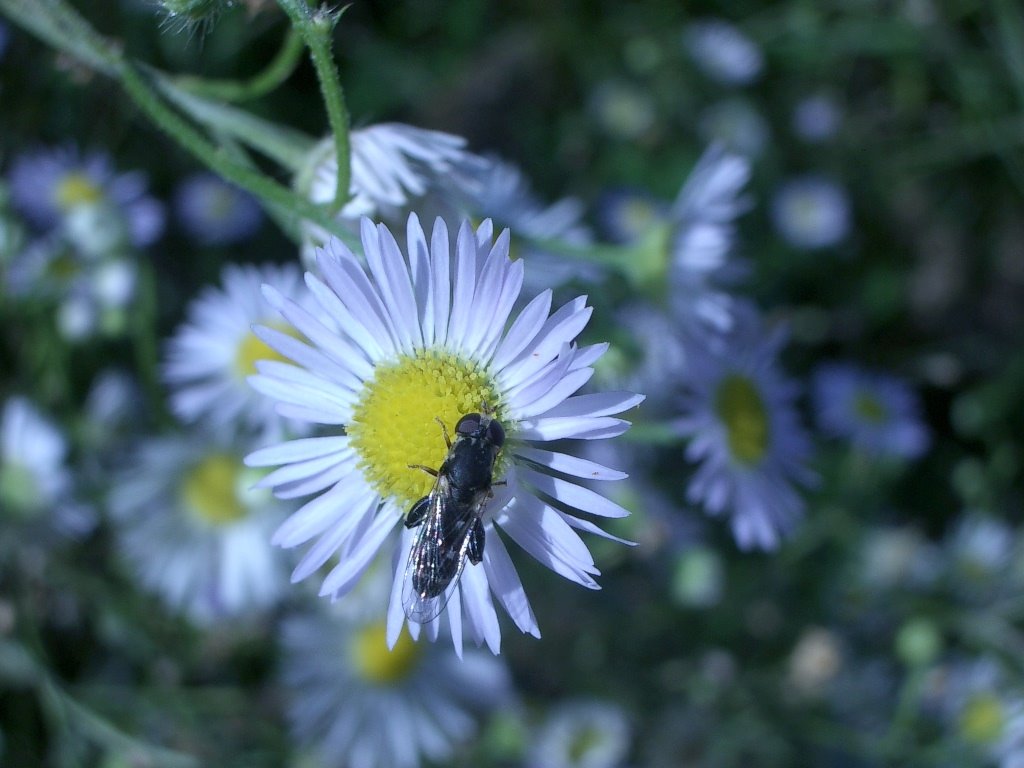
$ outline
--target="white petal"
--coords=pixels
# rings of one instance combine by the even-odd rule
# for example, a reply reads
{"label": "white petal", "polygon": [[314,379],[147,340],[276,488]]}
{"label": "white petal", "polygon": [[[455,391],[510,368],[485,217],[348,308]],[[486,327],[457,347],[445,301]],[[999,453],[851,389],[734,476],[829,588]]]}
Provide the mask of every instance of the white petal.
{"label": "white petal", "polygon": [[500,371],[519,355],[533,339],[543,326],[550,309],[552,294],[549,288],[539,294],[523,308],[499,345],[492,360],[492,365],[495,369]]}
{"label": "white petal", "polygon": [[544,415],[554,417],[589,416],[589,417],[606,416],[619,413],[640,404],[645,399],[644,395],[627,392],[601,392],[570,397]]}
{"label": "white petal", "polygon": [[629,546],[636,546],[637,542],[615,536],[605,531],[595,524],[587,520],[581,519],[563,512],[559,512],[560,516],[572,527],[577,529],[586,531],[610,540]]}
{"label": "white petal", "polygon": [[280,499],[291,499],[307,496],[324,490],[347,478],[355,472],[356,461],[354,456],[350,456],[343,461],[337,462],[326,469],[303,479],[282,484],[274,489],[274,495]]}
{"label": "white petal", "polygon": [[456,583],[453,590],[448,606],[447,614],[449,619],[452,640],[457,657],[461,660],[463,656],[462,605],[461,591]]}
{"label": "white petal", "polygon": [[593,374],[593,369],[589,368],[570,372],[545,391],[540,391],[533,395],[531,400],[524,392],[520,401],[525,401],[523,405],[513,405],[513,412],[518,419],[528,418],[545,413],[562,402],[589,381]]}
{"label": "white petal", "polygon": [[[325,279],[333,292],[357,320],[366,327],[387,354],[393,354],[398,347],[394,326],[389,313],[362,266],[353,258],[343,256],[339,260],[323,259],[320,265]],[[315,277],[307,275],[307,284],[312,288],[317,281]]]}
{"label": "white petal", "polygon": [[463,573],[461,584],[464,598],[463,603],[466,612],[473,622],[482,632],[489,649],[496,655],[500,653],[500,628],[487,585],[487,578],[485,570],[479,566],[467,565]]}
{"label": "white petal", "polygon": [[466,340],[473,315],[473,304],[476,279],[477,257],[476,242],[468,221],[463,221],[458,234],[456,245],[456,259],[451,312],[447,334],[447,346],[457,351],[464,351],[466,344]]}
{"label": "white petal", "polygon": [[349,293],[339,293],[348,283],[340,264],[336,260],[323,256],[318,262],[326,283],[310,277],[306,277],[306,284],[314,295],[320,305],[338,325],[340,329],[362,349],[367,359],[378,360],[393,353],[393,347],[390,343],[385,328],[379,319],[364,313],[356,314],[340,297]]}
{"label": "white petal", "polygon": [[[404,571],[414,539],[415,531],[402,526],[400,535],[399,544],[394,555],[392,565],[393,578],[387,615],[386,638],[389,649],[393,649],[398,640],[405,622],[406,618],[402,601],[402,594],[404,582]],[[415,625],[410,624],[410,635]]]}
{"label": "white petal", "polygon": [[323,534],[298,563],[291,576],[292,584],[303,580],[325,564],[329,558],[344,547],[353,533],[361,524],[366,516],[370,514],[376,509],[378,500],[374,495],[368,495],[352,508],[347,510],[333,526]]}
{"label": "white petal", "polygon": [[[463,350],[466,355],[479,358],[478,352],[494,321],[494,311],[497,307],[505,272],[510,264],[508,258],[508,231],[505,230],[491,249],[489,254],[483,265],[474,291],[473,300],[475,307],[487,309],[486,313],[477,313],[479,317],[468,330],[464,342]],[[479,316],[483,314],[486,320]]]}
{"label": "white petal", "polygon": [[429,249],[423,229],[416,214],[411,213],[407,222],[407,244],[410,269],[416,304],[419,312],[419,323],[424,346],[429,347],[434,343],[435,324],[434,315],[435,309],[431,281],[431,262]]}
{"label": "white petal", "polygon": [[271,488],[311,477],[339,464],[354,466],[355,459],[353,451],[346,449],[340,452],[286,464],[261,479],[255,486],[261,488]]}
{"label": "white petal", "polygon": [[565,343],[573,341],[587,324],[592,313],[592,308],[584,306],[585,297],[581,297],[559,309],[548,319],[527,348],[521,353],[517,359],[503,369],[498,375],[499,382],[509,388],[545,365],[559,353]]}
{"label": "white petal", "polygon": [[376,495],[357,478],[353,478],[352,482],[342,484],[329,491],[314,498],[301,507],[279,526],[271,538],[272,544],[286,548],[297,546],[324,531],[339,519],[351,520],[354,526],[360,516],[350,514],[351,509],[361,510],[376,499]]}
{"label": "white petal", "polygon": [[447,331],[450,317],[451,295],[450,254],[451,252],[447,224],[439,216],[435,221],[431,238],[432,272],[431,287],[434,300],[434,344],[443,345],[447,339]]}
{"label": "white petal", "polygon": [[521,466],[518,476],[520,480],[527,483],[541,493],[566,505],[590,514],[613,518],[621,518],[629,515],[629,511],[600,494],[571,482],[535,471]]}
{"label": "white petal", "polygon": [[490,526],[488,530],[483,562],[488,578],[489,586],[521,632],[540,638],[540,631],[535,617],[514,565],[495,526]]}
{"label": "white petal", "polygon": [[336,598],[346,594],[360,577],[400,518],[385,507],[380,510],[370,527],[341,562],[327,575],[319,591],[320,596],[331,595]]}
{"label": "white petal", "polygon": [[549,418],[545,417],[521,422],[516,433],[517,439],[525,440],[548,441],[571,438],[580,439],[603,439],[617,436],[628,430],[630,422],[616,418],[604,417],[593,418],[585,417],[561,417]]}
{"label": "white petal", "polygon": [[489,330],[485,334],[481,341],[479,352],[480,359],[484,361],[490,360],[497,348],[511,312],[521,292],[523,283],[525,267],[522,258],[512,263],[507,269],[500,293],[494,305],[493,316],[488,319]]}
{"label": "white petal", "polygon": [[333,436],[298,439],[254,451],[245,457],[244,461],[247,466],[256,467],[283,464],[310,459],[335,453],[344,450],[349,447],[349,438],[345,436]]}
{"label": "white petal", "polygon": [[355,353],[342,365],[326,355],[291,336],[275,329],[256,325],[253,329],[254,334],[272,348],[302,367],[328,377],[350,389],[355,388],[372,373],[372,367],[359,355]]}
{"label": "white petal", "polygon": [[554,452],[523,445],[516,445],[514,449],[515,455],[536,463],[550,470],[590,480],[619,480],[624,479],[629,476],[624,472],[609,468],[591,461],[567,454]]}
{"label": "white petal", "polygon": [[517,495],[516,502],[496,517],[495,522],[515,540],[519,545],[547,567],[565,577],[592,589],[600,588],[591,576],[599,574],[584,543],[566,522],[559,517],[556,511],[535,497],[522,493]]}

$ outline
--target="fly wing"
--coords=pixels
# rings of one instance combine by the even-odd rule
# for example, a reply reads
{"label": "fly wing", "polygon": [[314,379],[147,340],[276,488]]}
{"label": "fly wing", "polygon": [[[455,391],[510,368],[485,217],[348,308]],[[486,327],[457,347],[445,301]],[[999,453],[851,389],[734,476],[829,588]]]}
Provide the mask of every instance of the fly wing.
{"label": "fly wing", "polygon": [[470,531],[477,515],[471,506],[456,504],[446,492],[445,484],[440,481],[431,494],[428,510],[417,532],[405,570],[402,599],[405,612],[409,620],[422,624],[430,622],[442,612],[450,597],[465,565]]}

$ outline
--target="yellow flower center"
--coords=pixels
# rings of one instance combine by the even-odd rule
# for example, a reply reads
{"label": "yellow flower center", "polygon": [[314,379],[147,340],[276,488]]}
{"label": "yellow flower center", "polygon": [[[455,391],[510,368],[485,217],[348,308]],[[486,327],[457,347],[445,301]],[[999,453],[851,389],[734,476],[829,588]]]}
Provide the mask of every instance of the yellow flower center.
{"label": "yellow flower center", "polygon": [[887,413],[883,404],[875,397],[871,394],[866,392],[861,392],[855,397],[854,404],[854,410],[856,415],[866,422],[872,424],[880,424],[886,421]]}
{"label": "yellow flower center", "polygon": [[761,460],[767,451],[769,438],[769,427],[768,414],[763,400],[757,388],[750,378],[740,374],[731,374],[723,379],[718,388],[715,400],[715,411],[726,427],[729,449],[734,459],[743,464],[752,465]]}
{"label": "yellow flower center", "polygon": [[393,498],[406,509],[430,491],[435,479],[427,473],[408,466],[415,463],[438,469],[448,452],[437,417],[443,422],[452,438],[454,427],[465,413],[479,412],[484,403],[500,421],[500,406],[493,382],[486,372],[475,364],[447,352],[427,351],[412,357],[405,357],[391,365],[377,368],[374,379],[366,384],[365,391],[354,409],[352,422],[346,428],[360,459],[360,466],[366,478],[380,495]]}
{"label": "yellow flower center", "polygon": [[1003,709],[1001,703],[994,695],[987,693],[982,693],[973,697],[968,701],[960,715],[960,730],[965,740],[979,744],[989,744],[994,742],[1002,732],[1004,723]]}
{"label": "yellow flower center", "polygon": [[[234,363],[234,373],[238,378],[243,379],[257,373],[256,362],[260,360],[274,360],[282,362],[291,362],[289,359],[280,354],[259,338],[250,330],[242,339],[237,346]],[[291,326],[285,323],[277,321],[265,321],[260,324],[289,334],[296,338],[302,338],[300,333]]]}
{"label": "yellow flower center", "polygon": [[79,172],[72,172],[63,177],[57,184],[54,190],[53,197],[56,204],[62,211],[67,212],[79,205],[99,202],[102,198],[102,190],[86,174]]}
{"label": "yellow flower center", "polygon": [[377,684],[393,684],[408,676],[416,666],[421,656],[421,649],[405,631],[401,633],[393,649],[389,650],[386,643],[386,623],[381,621],[370,624],[354,633],[350,649],[353,667],[365,681]]}
{"label": "yellow flower center", "polygon": [[246,510],[239,493],[241,479],[245,474],[245,468],[237,457],[219,453],[209,455],[185,474],[180,486],[181,497],[186,508],[200,520],[213,526],[227,525],[245,517]]}

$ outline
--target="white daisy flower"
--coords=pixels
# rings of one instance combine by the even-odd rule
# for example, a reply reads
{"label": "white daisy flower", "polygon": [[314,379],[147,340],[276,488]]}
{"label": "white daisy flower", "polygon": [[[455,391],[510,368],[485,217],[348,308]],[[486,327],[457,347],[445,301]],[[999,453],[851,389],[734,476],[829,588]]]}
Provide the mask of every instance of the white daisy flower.
{"label": "white daisy flower", "polygon": [[930,442],[930,433],[922,417],[920,399],[909,383],[892,374],[864,369],[852,363],[826,363],[817,368],[813,381],[813,398],[818,422],[822,431],[829,436],[848,439],[855,448],[871,456],[896,459],[916,459],[928,450]]}
{"label": "white daisy flower", "polygon": [[683,36],[684,44],[696,64],[711,78],[725,85],[745,85],[754,81],[760,74],[764,65],[764,58],[760,48],[737,27],[724,19],[710,18],[692,22],[686,28]]}
{"label": "white daisy flower", "polygon": [[731,323],[734,301],[721,285],[736,279],[740,272],[739,266],[731,259],[735,245],[735,220],[750,207],[750,201],[742,193],[750,177],[750,164],[745,158],[727,151],[720,145],[714,145],[706,151],[692,171],[674,203],[669,217],[671,229],[669,244],[671,263],[668,276],[671,289],[671,306],[685,334],[700,335],[699,330],[710,326],[719,331],[726,330]]}
{"label": "white daisy flower", "polygon": [[116,523],[120,551],[144,586],[159,595],[172,609],[179,610],[198,623],[209,623],[270,607],[282,596],[286,567],[279,551],[267,547],[265,542],[284,517],[284,508],[269,492],[252,488],[261,474],[244,466],[240,452],[206,433],[151,439],[132,456],[110,493],[109,506]]}
{"label": "white daisy flower", "polygon": [[798,389],[778,368],[777,357],[785,337],[779,332],[764,338],[758,317],[752,311],[739,314],[734,330],[715,345],[692,344],[688,349],[689,357],[682,408],[684,416],[675,423],[683,435],[690,439],[685,458],[698,466],[686,490],[689,502],[702,505],[709,514],[730,516],[735,539],[742,548],[775,549],[781,537],[792,530],[803,513],[803,502],[793,484],[809,485],[815,477],[806,466],[811,450],[810,440],[799,421],[795,405]]}
{"label": "white daisy flower", "polygon": [[222,272],[222,288],[206,288],[188,307],[188,318],[167,345],[164,377],[170,389],[170,405],[175,414],[187,423],[203,421],[217,428],[238,426],[261,433],[268,439],[280,438],[285,425],[292,431],[304,429],[305,423],[284,420],[278,415],[273,404],[248,387],[247,378],[256,372],[256,361],[262,359],[283,359],[252,331],[254,323],[286,329],[263,299],[260,286],[269,285],[281,294],[309,305],[299,268],[294,265],[227,265]]}
{"label": "white daisy flower", "polygon": [[4,403],[0,416],[0,519],[31,524],[41,522],[45,532],[54,532],[62,536],[80,536],[92,531],[96,522],[95,510],[75,500],[73,495],[74,479],[66,461],[69,448],[66,436],[25,397],[13,396]]}
{"label": "white daisy flower", "polygon": [[41,415],[25,397],[15,396],[5,401],[0,419],[0,500],[4,509],[22,516],[32,516],[55,504],[71,485],[71,475],[64,463],[69,448],[66,439],[52,423]]}
{"label": "white daisy flower", "polygon": [[786,242],[796,249],[810,250],[829,247],[839,244],[848,236],[851,228],[851,216],[850,203],[845,189],[836,181],[824,175],[808,174],[785,181],[774,194],[771,207],[772,220],[776,229]]}
{"label": "white daisy flower", "polygon": [[949,663],[939,681],[937,701],[939,712],[949,733],[1000,768],[1018,768],[1024,761],[1024,697],[1001,661],[987,654],[973,658],[956,660]]}
{"label": "white daisy flower", "polygon": [[532,768],[616,768],[623,765],[630,749],[631,727],[625,712],[617,705],[597,700],[567,701],[554,708],[537,735],[530,751],[529,764]]}
{"label": "white daisy flower", "polygon": [[285,620],[282,630],[282,679],[290,730],[296,742],[314,751],[322,765],[345,765],[351,768],[416,768],[424,758],[439,765],[451,759],[455,747],[473,737],[480,714],[505,702],[511,694],[510,679],[501,661],[485,653],[468,651],[460,661],[438,647],[417,644],[404,633],[390,651],[385,644],[386,621],[382,610],[374,617],[343,616],[336,606],[320,603],[321,611]]}
{"label": "white daisy flower", "polygon": [[[484,166],[482,159],[467,150],[465,139],[456,135],[395,123],[375,125],[350,131],[350,197],[337,218],[355,223],[363,216],[398,219],[409,203],[442,185],[454,191],[475,191],[472,175]],[[333,201],[337,183],[338,167],[333,138],[329,137],[314,148],[304,170],[295,181],[297,189],[314,203],[323,204]],[[319,227],[306,223],[303,238],[303,261],[312,270],[316,257],[316,249],[327,243],[331,235]]]}
{"label": "white daisy flower", "polygon": [[73,147],[61,147],[27,152],[15,159],[8,176],[13,204],[39,229],[48,230],[64,222],[66,217],[84,208],[93,209],[92,219],[99,215],[94,212],[103,209],[104,227],[112,226],[106,207],[114,208],[119,236],[123,233],[134,246],[141,247],[153,243],[162,234],[165,217],[163,206],[147,194],[147,180],[142,172],[116,173],[108,156],[99,152],[82,155]]}
{"label": "white daisy flower", "polygon": [[[429,242],[415,215],[409,217],[406,256],[386,227],[362,220],[362,241],[367,267],[340,242],[333,241],[317,262],[323,279],[307,273],[308,288],[342,332],[338,334],[270,286],[266,298],[311,344],[273,329],[256,329],[261,339],[296,363],[260,362],[252,386],[277,401],[280,414],[335,427],[335,434],[284,443],[255,452],[246,459],[251,466],[284,465],[262,482],[284,498],[315,495],[276,532],[273,542],[289,548],[316,539],[292,576],[295,581],[308,577],[337,553],[339,560],[322,581],[321,594],[339,597],[349,591],[416,501],[432,492],[434,477],[409,465],[439,468],[448,452],[438,420],[452,433],[461,416],[487,409],[507,434],[494,470],[493,496],[481,510],[485,541],[479,565],[469,564],[446,590],[453,641],[460,651],[464,627],[472,639],[499,651],[500,633],[491,593],[522,631],[539,637],[538,625],[498,529],[550,568],[591,589],[598,570],[577,531],[604,532],[579,513],[621,518],[627,511],[571,479],[621,479],[623,474],[541,445],[554,440],[611,438],[624,432],[630,423],[613,416],[642,402],[642,396],[621,392],[574,395],[586,382],[607,345],[577,346],[575,340],[591,317],[583,296],[550,313],[551,290],[539,294],[508,324],[522,287],[524,262],[509,260],[507,230],[493,244],[490,220],[475,232],[464,222],[452,251],[447,226],[438,218]],[[404,528],[388,617],[388,643],[395,645],[403,625],[403,573],[415,531]],[[428,638],[436,638],[440,623],[436,617],[426,624]],[[418,637],[421,625],[410,621],[410,633]]]}
{"label": "white daisy flower", "polygon": [[203,172],[190,175],[180,183],[174,194],[174,211],[181,226],[192,239],[203,245],[229,245],[248,239],[256,233],[263,221],[263,212],[257,200],[249,193],[236,187],[212,173]]}

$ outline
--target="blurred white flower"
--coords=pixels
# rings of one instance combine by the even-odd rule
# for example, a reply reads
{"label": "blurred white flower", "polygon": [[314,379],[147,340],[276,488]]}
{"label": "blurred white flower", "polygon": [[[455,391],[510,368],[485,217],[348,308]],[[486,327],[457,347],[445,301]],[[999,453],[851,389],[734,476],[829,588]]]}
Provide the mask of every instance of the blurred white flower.
{"label": "blurred white flower", "polygon": [[285,507],[268,492],[253,487],[261,474],[243,466],[241,449],[221,436],[199,431],[190,435],[150,438],[125,460],[108,496],[120,551],[142,586],[158,594],[170,607],[203,624],[249,615],[272,606],[283,594],[287,570],[282,553],[267,545],[267,539],[284,518]]}
{"label": "blurred white flower", "polygon": [[624,765],[631,746],[632,729],[624,711],[617,704],[596,700],[575,700],[561,703],[552,708],[535,737],[528,759],[530,768],[616,768]]}
{"label": "blurred white flower", "polygon": [[685,456],[697,468],[686,489],[687,500],[703,507],[708,514],[730,518],[734,535],[741,548],[775,549],[783,536],[791,532],[802,516],[804,504],[796,486],[812,484],[815,476],[807,466],[811,453],[811,443],[796,410],[797,387],[778,367],[777,357],[785,338],[778,332],[766,335],[755,312],[745,312],[731,331],[716,344],[691,343],[681,408],[683,416],[674,423],[682,435],[689,439]]}
{"label": "blurred white flower", "polygon": [[191,175],[180,183],[174,193],[174,211],[181,226],[190,237],[200,244],[209,245],[226,245],[244,240],[255,234],[263,221],[263,214],[258,202],[248,193],[223,180],[214,174],[204,172]]}
{"label": "blurred white flower", "polygon": [[303,285],[301,272],[297,265],[229,265],[222,271],[222,288],[206,287],[189,305],[186,320],[167,344],[163,373],[170,390],[170,405],[176,416],[189,423],[204,422],[218,428],[255,431],[266,440],[280,439],[286,431],[291,433],[307,431],[305,423],[280,417],[273,403],[252,390],[246,379],[255,373],[258,359],[283,360],[282,356],[258,338],[252,328],[256,324],[285,328],[275,320],[275,314],[263,299],[262,286],[269,285],[284,296],[300,300],[308,307],[313,304]]}
{"label": "blurred white flower", "polygon": [[[384,123],[350,131],[350,198],[338,214],[338,219],[349,222],[353,229],[361,216],[398,221],[408,205],[433,191],[446,192],[451,195],[472,194],[477,189],[472,177],[484,167],[483,159],[466,150],[466,139],[451,134],[395,123]],[[296,188],[313,202],[321,204],[334,201],[338,170],[333,138],[328,137],[311,152],[305,168],[296,179]],[[315,249],[325,245],[332,237],[323,229],[307,222],[303,226],[302,258],[307,268],[315,269]]]}
{"label": "blurred white flower", "polygon": [[386,621],[383,612],[355,617],[338,610],[342,603],[318,604],[317,611],[291,617],[282,624],[282,678],[290,729],[297,742],[313,751],[322,765],[344,765],[350,768],[417,768],[423,759],[439,765],[450,759],[456,747],[473,736],[481,715],[508,702],[512,691],[508,674],[501,661],[487,654],[469,650],[460,660],[436,646],[417,644],[404,632],[390,650],[386,642]]}
{"label": "blurred white flower", "polygon": [[[147,194],[145,176],[139,172],[116,174],[108,156],[97,152],[82,156],[75,148],[62,147],[28,152],[15,158],[8,175],[13,205],[34,225],[43,230],[65,225],[69,217],[79,216],[83,208],[94,212],[85,219],[100,215],[104,222],[103,226],[109,232],[111,210],[118,219],[117,230],[126,233],[129,243],[139,248],[150,244],[162,235],[165,217],[163,206]],[[78,235],[86,225],[80,221],[74,227]]]}
{"label": "blurred white flower", "polygon": [[809,174],[791,179],[780,186],[774,194],[771,203],[771,215],[774,226],[786,242],[795,248],[809,250],[830,247],[842,242],[849,234],[851,223],[850,205],[845,189],[833,179],[817,174]]}
{"label": "blurred white flower", "polygon": [[688,24],[683,34],[684,45],[697,65],[706,75],[725,85],[738,86],[750,84],[761,74],[764,64],[764,58],[760,48],[733,24],[723,19],[713,18],[695,21]]}

